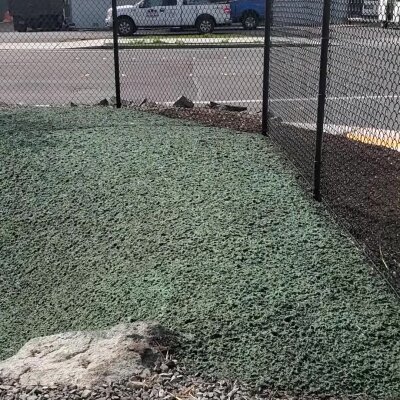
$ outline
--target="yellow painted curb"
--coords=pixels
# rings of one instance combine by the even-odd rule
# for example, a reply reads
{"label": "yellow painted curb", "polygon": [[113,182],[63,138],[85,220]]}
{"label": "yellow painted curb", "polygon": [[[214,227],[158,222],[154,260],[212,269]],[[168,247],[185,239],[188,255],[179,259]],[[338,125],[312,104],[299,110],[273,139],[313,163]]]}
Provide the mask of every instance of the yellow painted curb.
{"label": "yellow painted curb", "polygon": [[346,136],[349,139],[357,141],[368,144],[389,148],[395,150],[400,151],[400,136],[399,132],[393,132],[389,135],[387,131],[383,132],[375,131],[377,132],[371,132],[353,131],[347,133]]}

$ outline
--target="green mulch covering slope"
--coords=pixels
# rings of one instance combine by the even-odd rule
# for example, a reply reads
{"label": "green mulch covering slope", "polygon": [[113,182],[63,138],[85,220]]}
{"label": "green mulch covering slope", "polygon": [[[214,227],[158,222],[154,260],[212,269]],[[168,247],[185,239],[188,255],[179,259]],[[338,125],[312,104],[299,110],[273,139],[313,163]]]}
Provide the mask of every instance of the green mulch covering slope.
{"label": "green mulch covering slope", "polygon": [[139,113],[101,109],[36,109],[30,110],[3,111],[0,115],[0,239],[0,359],[12,355],[29,338],[61,331],[101,327],[130,319],[156,319],[187,337],[181,356],[192,370],[266,383],[272,387],[297,391],[347,394],[366,393],[376,398],[393,399],[400,395],[400,306],[379,276],[375,276],[351,241],[298,187],[293,173],[268,142],[260,136],[234,133]]}

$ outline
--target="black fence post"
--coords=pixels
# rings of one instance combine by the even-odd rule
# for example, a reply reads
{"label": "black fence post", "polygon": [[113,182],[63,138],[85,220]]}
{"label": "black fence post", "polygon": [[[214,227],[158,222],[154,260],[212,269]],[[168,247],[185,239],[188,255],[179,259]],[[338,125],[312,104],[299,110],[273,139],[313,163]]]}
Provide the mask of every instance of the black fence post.
{"label": "black fence post", "polygon": [[113,29],[113,39],[114,61],[115,83],[116,108],[121,108],[121,95],[120,78],[119,55],[118,29],[118,25],[117,20],[118,17],[117,12],[117,0],[112,0],[112,7]]}
{"label": "black fence post", "polygon": [[323,12],[321,47],[320,68],[318,103],[316,139],[316,149],[314,167],[314,199],[321,202],[321,175],[322,153],[322,146],[324,125],[326,94],[326,87],[328,68],[328,58],[330,26],[330,22],[331,0],[324,0]]}
{"label": "black fence post", "polygon": [[269,127],[268,121],[269,109],[269,99],[270,77],[270,62],[271,40],[272,11],[273,9],[273,0],[265,0],[265,6],[266,14],[265,18],[264,39],[264,55],[263,78],[263,93],[262,116],[262,134],[267,136]]}

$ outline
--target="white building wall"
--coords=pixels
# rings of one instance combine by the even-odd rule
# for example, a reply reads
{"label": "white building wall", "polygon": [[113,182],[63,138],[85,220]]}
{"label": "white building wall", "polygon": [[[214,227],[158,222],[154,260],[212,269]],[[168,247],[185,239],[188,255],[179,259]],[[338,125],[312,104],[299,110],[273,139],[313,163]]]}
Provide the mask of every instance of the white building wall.
{"label": "white building wall", "polygon": [[[87,29],[101,29],[105,27],[105,19],[107,11],[111,6],[111,0],[69,0],[70,14],[71,22],[74,23],[76,28]],[[124,5],[135,4],[138,0],[117,0],[117,5]]]}

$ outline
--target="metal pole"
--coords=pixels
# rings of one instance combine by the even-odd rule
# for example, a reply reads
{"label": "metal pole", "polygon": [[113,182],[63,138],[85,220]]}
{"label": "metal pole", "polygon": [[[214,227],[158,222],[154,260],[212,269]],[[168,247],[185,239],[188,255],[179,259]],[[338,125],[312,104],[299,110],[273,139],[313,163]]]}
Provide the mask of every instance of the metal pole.
{"label": "metal pole", "polygon": [[316,142],[316,149],[314,167],[314,199],[321,202],[321,175],[322,153],[322,144],[325,112],[326,94],[326,87],[328,67],[329,34],[330,26],[330,20],[331,0],[324,0],[323,11],[322,34],[321,45],[320,68],[318,103],[317,119]]}
{"label": "metal pole", "polygon": [[116,107],[121,108],[120,78],[119,55],[118,29],[118,24],[117,17],[118,19],[117,10],[117,0],[112,0],[112,7],[113,29],[113,39],[114,61],[115,83]]}
{"label": "metal pole", "polygon": [[263,78],[263,92],[262,115],[262,134],[267,136],[269,125],[268,127],[269,101],[270,75],[270,62],[271,40],[272,13],[273,7],[273,0],[265,0],[265,6],[266,14],[265,18],[264,41],[264,55]]}

